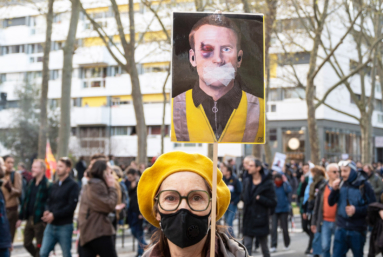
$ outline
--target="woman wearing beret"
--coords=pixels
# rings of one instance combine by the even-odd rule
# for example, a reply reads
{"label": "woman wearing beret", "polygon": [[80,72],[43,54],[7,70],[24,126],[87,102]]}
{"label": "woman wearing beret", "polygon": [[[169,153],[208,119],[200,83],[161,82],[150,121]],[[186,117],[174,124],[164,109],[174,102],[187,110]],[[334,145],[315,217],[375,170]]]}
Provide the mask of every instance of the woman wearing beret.
{"label": "woman wearing beret", "polygon": [[80,257],[96,257],[97,255],[101,257],[117,257],[114,241],[115,230],[110,219],[108,217],[108,213],[115,212],[115,208],[117,204],[117,191],[115,187],[115,179],[112,174],[112,170],[108,166],[106,160],[97,160],[88,172],[89,179],[88,183],[84,186],[80,205],[78,222],[80,231],[79,254]]}
{"label": "woman wearing beret", "polygon": [[[145,219],[158,228],[158,240],[144,253],[143,257],[170,257],[174,256],[193,257],[203,257],[210,256],[210,248],[211,198],[213,162],[206,157],[199,154],[189,154],[182,152],[170,152],[159,157],[152,167],[148,168],[141,177],[137,191],[140,210]],[[223,232],[216,232],[215,256],[221,257],[245,257],[249,256],[244,246],[236,240],[230,238]],[[222,173],[218,171],[217,182],[217,220],[223,216],[230,202],[230,192],[222,179]]]}

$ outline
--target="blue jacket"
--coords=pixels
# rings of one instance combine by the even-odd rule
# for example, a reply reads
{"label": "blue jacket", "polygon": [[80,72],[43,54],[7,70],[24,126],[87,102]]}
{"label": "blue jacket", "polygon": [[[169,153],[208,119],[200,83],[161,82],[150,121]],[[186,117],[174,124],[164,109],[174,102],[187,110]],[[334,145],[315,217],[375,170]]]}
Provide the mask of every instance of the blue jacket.
{"label": "blue jacket", "polygon": [[5,200],[2,192],[0,189],[0,249],[5,249],[10,248],[12,244],[11,240],[11,236],[9,223],[6,215],[5,202]]}
{"label": "blue jacket", "polygon": [[275,209],[275,213],[288,213],[290,210],[290,208],[289,193],[293,190],[288,182],[283,182],[283,184],[279,187],[277,187],[274,183],[277,200],[277,205]]}
{"label": "blue jacket", "polygon": [[[355,170],[351,169],[351,171],[348,180],[344,182],[339,191],[331,189],[331,191],[328,200],[330,206],[337,204],[336,226],[349,230],[363,231],[366,230],[367,224],[366,220],[367,214],[368,205],[371,203],[376,201],[374,192],[370,184],[365,177],[361,174],[356,172]],[[353,216],[349,217],[346,212],[345,209],[347,205],[347,199],[351,205],[355,206],[355,212]]]}
{"label": "blue jacket", "polygon": [[239,180],[238,178],[233,175],[228,179],[227,180],[224,176],[223,179],[225,183],[228,187],[231,193],[231,201],[230,203],[234,205],[237,205],[240,200],[242,191],[242,184]]}

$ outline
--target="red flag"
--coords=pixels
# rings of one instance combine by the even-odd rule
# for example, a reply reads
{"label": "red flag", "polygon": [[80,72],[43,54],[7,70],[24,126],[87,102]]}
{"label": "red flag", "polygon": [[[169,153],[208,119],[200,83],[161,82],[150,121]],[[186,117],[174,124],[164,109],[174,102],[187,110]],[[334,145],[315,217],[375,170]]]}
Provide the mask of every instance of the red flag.
{"label": "red flag", "polygon": [[50,144],[48,138],[46,148],[46,154],[45,161],[47,168],[46,173],[46,177],[49,179],[51,179],[56,170],[56,161],[52,152]]}

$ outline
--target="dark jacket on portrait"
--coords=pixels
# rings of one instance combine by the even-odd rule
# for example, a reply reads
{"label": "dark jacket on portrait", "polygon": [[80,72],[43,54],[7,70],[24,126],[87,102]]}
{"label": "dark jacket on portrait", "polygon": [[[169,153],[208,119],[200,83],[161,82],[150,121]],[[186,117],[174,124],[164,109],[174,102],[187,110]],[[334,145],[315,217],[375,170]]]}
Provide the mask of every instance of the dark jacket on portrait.
{"label": "dark jacket on portrait", "polygon": [[[259,185],[253,186],[252,178],[249,178],[244,181],[244,187],[242,195],[242,199],[244,203],[243,235],[248,236],[265,236],[269,234],[269,217],[270,209],[274,209],[277,204],[274,183],[272,179],[272,175],[266,170],[262,170],[261,173],[262,177],[262,181]],[[258,195],[260,196],[259,200],[255,199]]]}

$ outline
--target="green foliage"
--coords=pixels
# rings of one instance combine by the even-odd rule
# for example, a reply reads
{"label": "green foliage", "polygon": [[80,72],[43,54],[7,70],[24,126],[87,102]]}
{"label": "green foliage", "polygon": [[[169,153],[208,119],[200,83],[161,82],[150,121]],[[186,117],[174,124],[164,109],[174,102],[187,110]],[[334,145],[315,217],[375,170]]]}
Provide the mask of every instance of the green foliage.
{"label": "green foliage", "polygon": [[[21,161],[25,163],[29,167],[31,160],[37,156],[39,131],[40,123],[39,121],[40,117],[39,113],[40,111],[39,106],[40,96],[39,87],[27,83],[20,88],[15,92],[19,100],[19,108],[12,109],[12,119],[10,127],[1,131],[0,132],[0,140],[3,146],[11,151],[15,158],[16,162]],[[57,114],[52,112],[53,113],[49,113],[48,122],[48,129],[50,144],[51,142],[52,152],[55,154],[57,147],[57,143],[59,122],[59,118]]]}

